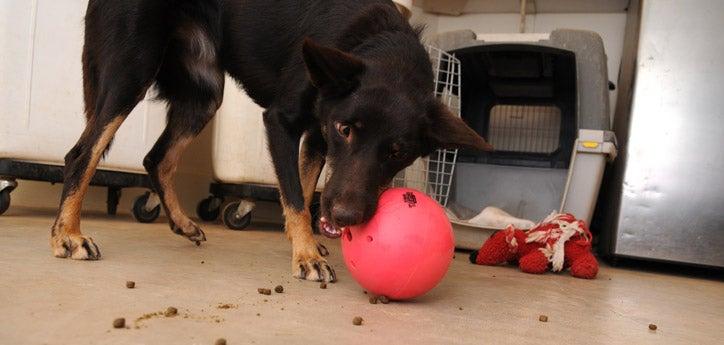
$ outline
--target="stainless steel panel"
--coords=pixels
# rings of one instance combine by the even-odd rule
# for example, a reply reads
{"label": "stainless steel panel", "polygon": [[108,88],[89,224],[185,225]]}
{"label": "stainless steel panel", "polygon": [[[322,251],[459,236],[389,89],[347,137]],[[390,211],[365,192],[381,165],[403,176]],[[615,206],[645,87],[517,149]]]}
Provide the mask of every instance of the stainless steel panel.
{"label": "stainless steel panel", "polygon": [[717,266],[724,266],[724,29],[724,0],[683,1],[679,0],[650,0],[643,2],[636,77],[630,123],[620,208],[613,254]]}

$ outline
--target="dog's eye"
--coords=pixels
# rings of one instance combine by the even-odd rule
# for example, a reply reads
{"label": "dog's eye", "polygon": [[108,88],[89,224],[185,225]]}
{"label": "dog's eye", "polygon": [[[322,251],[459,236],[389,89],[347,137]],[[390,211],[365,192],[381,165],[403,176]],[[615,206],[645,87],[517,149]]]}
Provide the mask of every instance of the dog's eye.
{"label": "dog's eye", "polygon": [[338,132],[342,137],[347,138],[350,136],[351,132],[351,127],[347,125],[339,123],[336,123],[335,126]]}

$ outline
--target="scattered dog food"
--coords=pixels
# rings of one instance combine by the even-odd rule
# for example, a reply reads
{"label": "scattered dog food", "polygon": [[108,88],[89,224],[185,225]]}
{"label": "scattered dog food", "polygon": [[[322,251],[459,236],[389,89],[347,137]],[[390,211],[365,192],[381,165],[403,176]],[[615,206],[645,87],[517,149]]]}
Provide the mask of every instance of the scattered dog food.
{"label": "scattered dog food", "polygon": [[383,304],[388,304],[390,301],[388,297],[383,295],[382,295],[378,297],[379,301]]}
{"label": "scattered dog food", "polygon": [[369,299],[369,303],[372,304],[377,304],[378,300],[379,299],[375,296],[370,296]]}
{"label": "scattered dog food", "polygon": [[319,287],[322,289],[326,289],[327,288],[327,284],[324,282],[322,282]]}
{"label": "scattered dog food", "polygon": [[125,318],[116,318],[113,322],[113,327],[116,328],[124,328],[125,326]]}
{"label": "scattered dog food", "polygon": [[464,307],[459,307],[459,311],[460,309],[462,312],[463,308]]}
{"label": "scattered dog food", "polygon": [[542,322],[548,322],[548,316],[544,315],[540,315],[539,317],[539,321]]}
{"label": "scattered dog food", "polygon": [[267,295],[271,295],[271,290],[267,288],[258,288],[257,290],[259,294]]}
{"label": "scattered dog food", "polygon": [[649,324],[648,326],[649,330],[655,331],[656,329],[657,331],[657,325],[655,324]]}
{"label": "scattered dog food", "polygon": [[227,344],[226,339],[222,338],[220,338],[215,341],[215,345],[225,345]]}
{"label": "scattered dog food", "polygon": [[260,313],[257,313],[256,316],[260,316]]}
{"label": "scattered dog food", "polygon": [[221,304],[217,305],[217,308],[220,309],[227,309],[236,308],[237,306],[233,304],[225,303],[226,304]]}
{"label": "scattered dog food", "polygon": [[164,313],[164,316],[169,317],[175,317],[178,313],[178,312],[177,308],[173,307],[168,307]]}
{"label": "scattered dog food", "polygon": [[282,285],[277,285],[274,289],[275,292],[278,293],[283,293],[284,289]]}
{"label": "scattered dog food", "polygon": [[200,263],[203,264],[206,262],[202,260]]}
{"label": "scattered dog food", "polygon": [[127,281],[126,283],[126,287],[129,289],[131,289],[135,288],[135,282],[133,281]]}
{"label": "scattered dog food", "polygon": [[359,326],[362,325],[363,321],[364,321],[362,317],[357,316],[353,318],[353,325]]}

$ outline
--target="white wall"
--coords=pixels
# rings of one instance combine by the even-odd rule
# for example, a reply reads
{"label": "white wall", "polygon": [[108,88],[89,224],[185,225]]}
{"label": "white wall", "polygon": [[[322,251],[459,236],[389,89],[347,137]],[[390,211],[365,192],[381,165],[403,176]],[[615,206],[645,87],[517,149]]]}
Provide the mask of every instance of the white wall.
{"label": "white wall", "polygon": [[[526,33],[546,33],[556,29],[576,29],[593,31],[599,34],[602,38],[608,59],[608,67],[609,81],[617,82],[622,53],[626,18],[626,13],[578,13],[556,14],[534,14],[526,16]],[[457,17],[425,14],[424,19],[431,23],[430,27],[438,33],[456,30],[469,29],[479,33],[519,33],[519,24],[520,18],[518,14],[468,14]],[[611,104],[611,118],[615,108],[616,92],[609,93]]]}

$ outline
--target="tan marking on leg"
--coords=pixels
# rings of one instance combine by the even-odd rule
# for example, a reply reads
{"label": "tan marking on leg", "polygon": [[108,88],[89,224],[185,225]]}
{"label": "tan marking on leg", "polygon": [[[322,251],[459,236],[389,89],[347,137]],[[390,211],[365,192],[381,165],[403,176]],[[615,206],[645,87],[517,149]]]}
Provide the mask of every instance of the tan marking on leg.
{"label": "tan marking on leg", "polygon": [[333,269],[328,265],[326,260],[321,254],[317,242],[312,235],[311,218],[308,209],[301,211],[297,211],[290,207],[282,200],[282,205],[284,210],[285,224],[285,231],[292,244],[292,272],[295,277],[309,280],[318,281],[322,280],[329,281],[336,281]]}
{"label": "tan marking on leg", "polygon": [[302,186],[305,205],[305,208],[309,208],[314,195],[321,171],[324,164],[324,158],[320,155],[316,154],[309,156],[301,153],[299,161],[300,180]]}
{"label": "tan marking on leg", "polygon": [[103,154],[106,148],[112,139],[115,133],[124,120],[124,116],[117,116],[114,120],[104,127],[103,132],[91,151],[91,157],[76,190],[67,196],[62,204],[58,219],[60,223],[65,224],[64,228],[66,233],[80,234],[80,213],[84,196],[87,192],[90,181]]}
{"label": "tan marking on leg", "polygon": [[305,208],[299,211],[289,206],[282,194],[281,199],[285,220],[285,231],[287,236],[292,243],[293,254],[292,261],[292,271],[296,277],[315,281],[319,280],[332,281],[336,280],[333,269],[328,264],[321,254],[319,245],[312,235],[311,216],[309,209],[323,164],[323,157],[317,155],[309,157],[303,153],[307,150],[303,149],[299,161],[300,180],[303,192]]}
{"label": "tan marking on leg", "polygon": [[[75,191],[66,196],[61,206],[55,225],[54,234],[51,238],[50,243],[55,256],[64,257],[68,254],[64,244],[79,247],[85,239],[81,236],[80,225],[80,216],[83,200],[89,186],[90,181],[103,154],[116,132],[124,120],[126,116],[117,116],[115,119],[105,126],[102,133],[91,150],[91,157]],[[76,250],[76,248],[69,248],[73,253],[73,258],[83,258],[87,255],[86,250]],[[93,247],[94,245],[90,239],[87,239]],[[87,129],[92,126],[87,126]]]}
{"label": "tan marking on leg", "polygon": [[168,215],[175,224],[183,229],[190,221],[183,211],[179,203],[174,184],[174,179],[180,159],[185,149],[192,141],[193,137],[183,137],[176,140],[173,145],[166,153],[162,160],[157,167],[158,178],[163,192],[163,200],[169,214]]}

